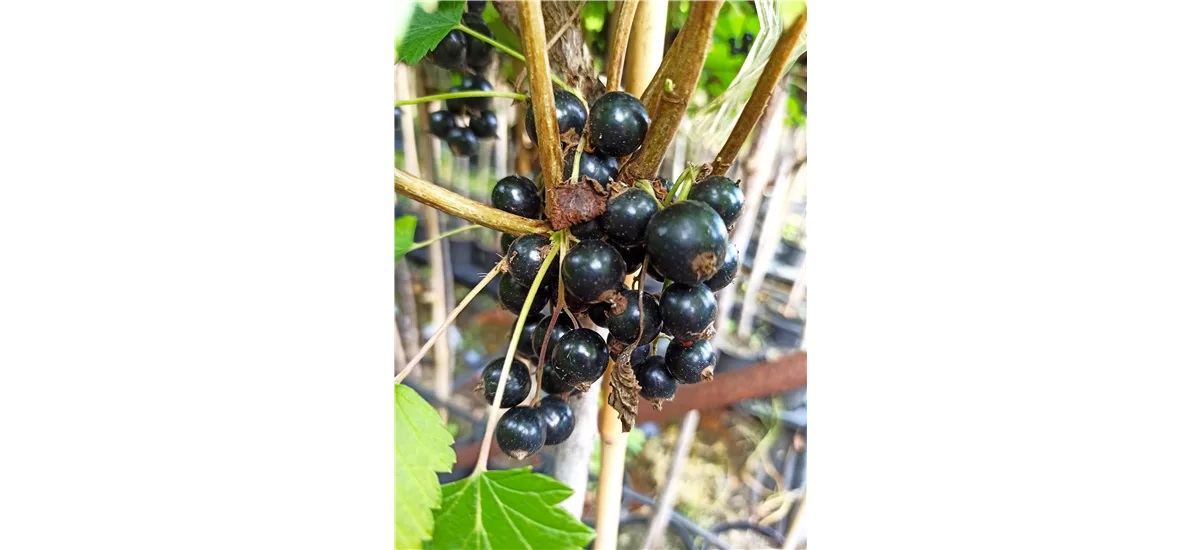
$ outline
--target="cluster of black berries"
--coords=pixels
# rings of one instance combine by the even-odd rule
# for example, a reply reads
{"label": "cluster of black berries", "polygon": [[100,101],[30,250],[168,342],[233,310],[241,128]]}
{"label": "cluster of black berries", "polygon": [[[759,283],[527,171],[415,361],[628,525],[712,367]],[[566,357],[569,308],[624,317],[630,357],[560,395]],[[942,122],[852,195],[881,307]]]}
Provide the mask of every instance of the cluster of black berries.
{"label": "cluster of black berries", "polygon": [[730,55],[743,55],[747,54],[756,37],[751,33],[746,31],[741,38],[741,45],[739,48],[736,37],[730,37],[728,40],[730,47]]}
{"label": "cluster of black berries", "polygon": [[[433,135],[446,141],[454,155],[461,157],[470,157],[477,153],[479,139],[489,139],[497,137],[498,123],[495,113],[491,111],[492,98],[459,98],[446,100],[446,109],[430,113],[430,130]],[[474,76],[464,75],[461,85],[450,88],[449,92],[480,91],[492,91],[494,87],[480,74],[492,63],[494,46],[456,29],[445,36],[428,55],[435,65],[450,70],[461,71],[465,68],[474,71]],[[462,21],[464,25],[490,38],[494,36],[480,15],[486,7],[486,0],[468,2],[468,11],[463,14]]]}

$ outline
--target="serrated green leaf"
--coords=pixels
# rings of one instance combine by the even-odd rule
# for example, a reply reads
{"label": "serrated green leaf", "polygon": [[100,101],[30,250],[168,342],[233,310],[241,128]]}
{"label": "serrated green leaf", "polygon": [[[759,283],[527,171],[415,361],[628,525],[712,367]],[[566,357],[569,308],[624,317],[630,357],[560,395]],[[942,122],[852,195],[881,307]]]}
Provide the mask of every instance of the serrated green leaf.
{"label": "serrated green leaf", "polygon": [[399,262],[402,257],[413,247],[417,220],[416,216],[409,215],[395,219],[395,234],[394,238],[395,254],[395,262]]}
{"label": "serrated green leaf", "polygon": [[435,10],[427,11],[419,7],[413,11],[410,22],[399,47],[398,57],[403,62],[410,65],[416,64],[430,51],[458,24],[465,9],[466,4],[465,0],[439,1]]}
{"label": "serrated green leaf", "polygon": [[442,425],[440,414],[411,388],[397,384],[395,388],[395,540],[394,545],[397,550],[420,548],[422,541],[430,537],[434,523],[433,509],[440,507],[443,495],[435,472],[449,472],[454,464],[453,438]]}
{"label": "serrated green leaf", "polygon": [[571,489],[550,477],[533,473],[529,467],[523,469],[485,472],[444,486],[442,507],[436,516],[433,537],[425,546],[431,549],[459,548],[474,549],[522,549],[537,550],[585,547],[594,537],[594,531],[557,505],[573,493]]}

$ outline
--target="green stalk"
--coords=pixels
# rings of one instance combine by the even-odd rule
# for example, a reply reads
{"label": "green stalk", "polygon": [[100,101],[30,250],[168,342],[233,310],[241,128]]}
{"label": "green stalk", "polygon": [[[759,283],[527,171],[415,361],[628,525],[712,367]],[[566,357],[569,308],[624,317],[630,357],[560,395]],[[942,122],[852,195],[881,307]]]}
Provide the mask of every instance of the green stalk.
{"label": "green stalk", "polygon": [[527,96],[523,94],[507,92],[487,91],[465,91],[463,92],[457,92],[431,95],[397,102],[395,104],[396,107],[411,105],[439,100],[488,97],[493,98],[506,98],[521,101],[527,100]]}
{"label": "green stalk", "polygon": [[[460,23],[455,28],[480,40],[493,46],[499,50],[519,60],[524,63],[526,60],[522,54]],[[571,92],[582,100],[585,105],[587,104],[580,92],[567,84],[556,76],[551,73],[551,80],[563,88]]]}
{"label": "green stalk", "polygon": [[483,228],[481,225],[472,224],[467,226],[455,229],[439,235],[428,240],[416,243],[407,251],[410,252],[422,248],[444,238],[472,229]]}

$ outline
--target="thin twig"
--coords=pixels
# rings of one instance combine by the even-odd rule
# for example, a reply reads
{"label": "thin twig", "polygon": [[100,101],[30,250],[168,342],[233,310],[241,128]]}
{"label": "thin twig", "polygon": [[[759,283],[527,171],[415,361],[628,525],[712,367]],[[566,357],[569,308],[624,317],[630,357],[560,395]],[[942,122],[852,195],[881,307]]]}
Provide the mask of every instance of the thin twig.
{"label": "thin twig", "polygon": [[394,107],[399,107],[441,100],[464,98],[504,98],[524,101],[528,98],[523,94],[506,92],[488,91],[466,91],[462,92],[456,92],[430,95],[396,102]]}
{"label": "thin twig", "polygon": [[482,204],[424,180],[397,168],[394,175],[395,191],[401,194],[446,213],[489,228],[513,235],[521,235],[531,233],[550,234],[550,229],[548,223],[521,217]]}
{"label": "thin twig", "polygon": [[484,228],[482,225],[472,224],[449,231],[427,240],[419,243],[415,243],[407,252],[411,252],[429,245],[437,241],[465,231],[473,229]]}
{"label": "thin twig", "polygon": [[450,314],[418,352],[395,378],[395,384],[401,383],[406,375],[415,367],[434,344],[455,319],[467,306],[487,285],[499,272],[499,264],[497,264],[466,296]]}
{"label": "thin twig", "polygon": [[[495,47],[499,50],[511,56],[524,63],[527,63],[525,56],[495,40],[484,35],[460,23],[455,28],[460,30],[478,39]],[[565,89],[572,90],[576,90],[570,86],[556,76],[551,73],[550,79],[557,84]],[[519,84],[520,79],[513,81]],[[575,91],[576,95],[580,92]],[[524,96],[520,99],[524,100]]]}
{"label": "thin twig", "polygon": [[[586,2],[585,0],[580,0],[577,5],[571,17],[561,25],[556,33],[547,43],[547,51],[551,50],[557,42],[571,26],[575,24]],[[519,83],[523,82],[527,71],[527,65],[522,65],[522,68],[512,82]],[[573,90],[578,97],[580,94],[577,90]]]}
{"label": "thin twig", "polygon": [[635,15],[638,9],[639,2],[631,0],[623,1],[615,23],[611,40],[606,91],[615,91],[620,89],[629,38]]}

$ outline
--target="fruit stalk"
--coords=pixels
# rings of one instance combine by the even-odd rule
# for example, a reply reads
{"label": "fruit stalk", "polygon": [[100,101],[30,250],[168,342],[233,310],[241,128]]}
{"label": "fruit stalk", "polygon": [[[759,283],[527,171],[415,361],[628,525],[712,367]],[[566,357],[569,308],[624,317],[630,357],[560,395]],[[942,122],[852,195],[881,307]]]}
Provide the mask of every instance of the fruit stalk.
{"label": "fruit stalk", "polygon": [[394,106],[399,107],[441,100],[464,98],[479,98],[483,97],[494,98],[506,98],[520,101],[524,101],[528,98],[523,94],[507,92],[487,91],[464,91],[430,95],[396,102]]}
{"label": "fruit stalk", "polygon": [[[480,40],[493,46],[498,50],[503,52],[513,57],[522,62],[526,62],[526,58],[522,55],[514,50],[460,23],[455,28]],[[579,91],[574,91],[574,89],[556,76],[551,73],[550,77],[552,81],[565,89],[573,90],[578,96]],[[525,97],[523,96],[519,98],[513,98],[524,101]],[[519,79],[516,84],[520,84]],[[517,96],[522,94],[513,94]]]}
{"label": "fruit stalk", "polygon": [[[559,136],[551,75],[545,41],[546,35],[540,1],[534,0],[526,2],[519,2],[517,6],[520,25],[520,34],[530,79],[531,105],[534,111],[537,136]],[[539,139],[538,144],[540,165],[542,169],[544,184],[548,192],[547,201],[553,200],[548,191],[562,181],[562,153],[558,139]]]}
{"label": "fruit stalk", "polygon": [[438,210],[492,229],[513,235],[521,235],[530,233],[551,234],[547,222],[528,219],[487,206],[424,180],[405,171],[396,169],[394,176],[395,191]]}
{"label": "fruit stalk", "polygon": [[736,157],[744,143],[762,115],[780,79],[788,67],[788,61],[806,26],[807,10],[785,31],[776,44],[760,77],[750,97],[738,118],[730,135],[712,163],[714,175],[724,175]]}
{"label": "fruit stalk", "polygon": [[405,377],[420,361],[456,318],[481,291],[486,287],[489,282],[499,274],[499,264],[496,265],[466,296],[447,317],[430,338],[399,373],[395,376],[395,383],[400,384]]}
{"label": "fruit stalk", "polygon": [[422,242],[416,243],[409,249],[409,252],[422,248],[440,240],[471,229],[483,228],[483,225],[472,224],[449,231]]}

